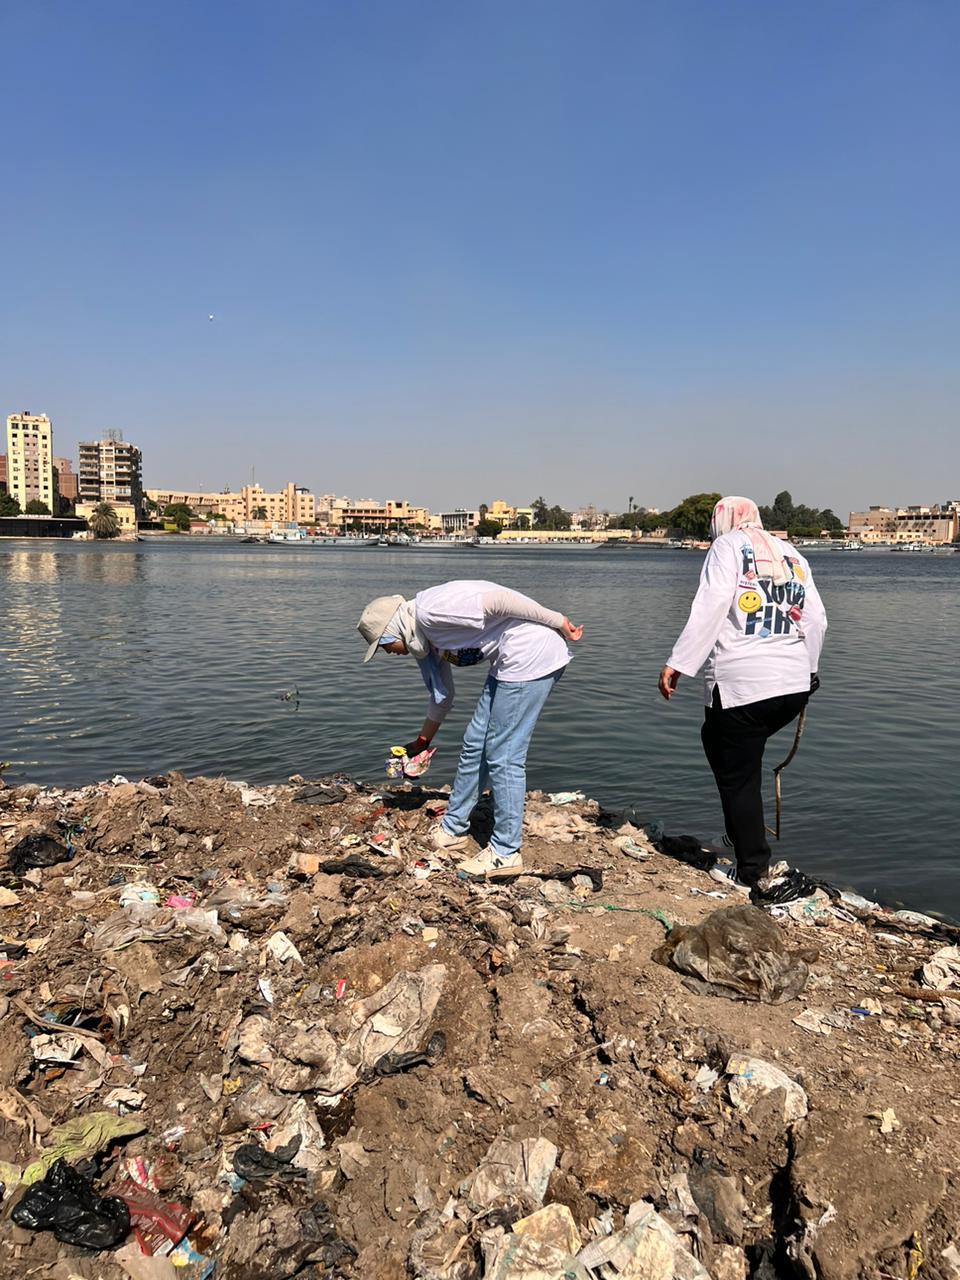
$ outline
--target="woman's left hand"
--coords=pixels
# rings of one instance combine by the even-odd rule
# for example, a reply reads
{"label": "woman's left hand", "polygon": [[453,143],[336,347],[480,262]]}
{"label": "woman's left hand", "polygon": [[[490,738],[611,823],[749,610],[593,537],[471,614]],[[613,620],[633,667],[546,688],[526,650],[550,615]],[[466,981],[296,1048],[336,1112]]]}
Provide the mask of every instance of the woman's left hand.
{"label": "woman's left hand", "polygon": [[576,626],[570,622],[568,618],[564,617],[561,629],[561,634],[569,641],[575,643],[581,639],[583,634],[583,625]]}

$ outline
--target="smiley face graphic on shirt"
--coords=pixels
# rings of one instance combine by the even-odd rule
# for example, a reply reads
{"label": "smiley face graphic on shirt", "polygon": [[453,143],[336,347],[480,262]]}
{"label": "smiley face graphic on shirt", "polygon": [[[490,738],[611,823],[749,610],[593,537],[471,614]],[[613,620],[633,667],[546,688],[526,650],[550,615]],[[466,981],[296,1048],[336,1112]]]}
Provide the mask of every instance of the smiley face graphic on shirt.
{"label": "smiley face graphic on shirt", "polygon": [[763,603],[762,598],[758,592],[753,590],[743,591],[738,600],[738,606],[741,611],[748,614],[757,612],[761,607]]}

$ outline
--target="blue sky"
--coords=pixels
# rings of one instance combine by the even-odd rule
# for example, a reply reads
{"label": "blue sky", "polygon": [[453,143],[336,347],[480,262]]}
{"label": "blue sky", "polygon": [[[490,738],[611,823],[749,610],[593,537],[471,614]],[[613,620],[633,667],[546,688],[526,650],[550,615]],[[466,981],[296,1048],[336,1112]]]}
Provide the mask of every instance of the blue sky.
{"label": "blue sky", "polygon": [[662,507],[702,488],[748,493],[765,502],[784,486],[811,505],[917,502],[960,496],[958,332],[958,8],[953,2],[683,2],[293,2],[120,3],[7,0],[0,6],[0,42],[6,53],[0,144],[6,183],[0,211],[0,404],[52,414],[58,452],[113,426],[143,447],[147,484],[213,488],[295,480],[320,492],[411,497],[435,505],[535,498],[623,510],[628,497]]}

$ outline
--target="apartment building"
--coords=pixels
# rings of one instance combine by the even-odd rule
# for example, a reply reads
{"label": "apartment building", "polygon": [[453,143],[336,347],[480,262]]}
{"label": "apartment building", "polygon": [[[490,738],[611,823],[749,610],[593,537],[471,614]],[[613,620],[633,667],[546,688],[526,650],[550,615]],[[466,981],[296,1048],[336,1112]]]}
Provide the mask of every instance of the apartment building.
{"label": "apartment building", "polygon": [[162,509],[170,505],[184,504],[199,516],[223,515],[226,519],[238,524],[254,520],[261,520],[273,523],[313,525],[316,519],[316,499],[310,491],[291,482],[278,492],[268,492],[258,485],[244,486],[238,493],[227,490],[217,493],[209,493],[148,489],[145,495]]}
{"label": "apartment building", "polygon": [[500,524],[502,528],[511,528],[518,524],[525,524],[525,529],[531,529],[533,525],[533,511],[531,507],[522,507],[512,506],[497,498],[491,503],[486,512],[486,519],[495,521]]}
{"label": "apartment building", "polygon": [[72,461],[64,457],[53,457],[54,477],[54,488],[59,497],[59,505],[62,510],[74,505],[79,497],[78,476],[74,471]]}
{"label": "apartment building", "polygon": [[956,540],[960,534],[960,500],[929,506],[920,505],[892,508],[872,506],[866,511],[850,513],[848,529],[851,535],[867,545],[871,543],[907,543],[920,542],[935,545],[947,544]]}
{"label": "apartment building", "polygon": [[32,501],[40,501],[54,514],[56,494],[53,465],[53,434],[51,421],[46,414],[33,414],[28,410],[22,413],[8,415],[6,422],[7,491],[19,502],[22,511]]}
{"label": "apartment building", "polygon": [[406,500],[398,499],[382,501],[370,499],[352,499],[326,495],[318,501],[318,521],[325,526],[335,530],[359,530],[376,533],[392,530],[406,531],[430,528],[430,513],[425,507],[413,505]]}
{"label": "apartment building", "polygon": [[316,518],[316,500],[311,492],[290,482],[278,493],[267,493],[259,485],[245,486],[241,491],[245,509],[244,519],[265,519],[271,522],[313,525]]}
{"label": "apartment building", "polygon": [[91,505],[106,502],[112,505],[131,505],[139,517],[142,507],[143,494],[142,479],[142,455],[140,449],[123,439],[122,431],[110,430],[98,441],[79,443],[78,499],[83,505]]}

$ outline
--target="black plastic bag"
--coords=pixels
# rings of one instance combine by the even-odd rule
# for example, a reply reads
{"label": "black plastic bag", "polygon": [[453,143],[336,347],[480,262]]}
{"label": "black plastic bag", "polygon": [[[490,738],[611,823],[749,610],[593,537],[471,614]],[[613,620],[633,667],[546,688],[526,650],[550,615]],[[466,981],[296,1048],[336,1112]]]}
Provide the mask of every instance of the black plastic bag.
{"label": "black plastic bag", "polygon": [[703,844],[694,837],[687,835],[665,835],[658,841],[658,847],[662,853],[699,870],[708,871],[716,864],[717,858],[715,854],[704,848]]}
{"label": "black plastic bag", "polygon": [[10,850],[8,866],[14,874],[19,875],[30,869],[47,867],[70,860],[73,856],[73,849],[48,835],[41,833],[35,833],[25,837]]}
{"label": "black plastic bag", "polygon": [[272,1152],[254,1143],[241,1145],[234,1154],[233,1161],[234,1171],[243,1179],[256,1182],[263,1181],[275,1176],[285,1181],[306,1177],[306,1171],[291,1164],[299,1149],[303,1140],[298,1133],[284,1146]]}
{"label": "black plastic bag", "polygon": [[419,1065],[433,1066],[444,1055],[446,1047],[446,1038],[443,1032],[438,1031],[431,1036],[422,1050],[403,1053],[387,1054],[377,1062],[373,1069],[373,1075],[382,1077],[401,1073]]}
{"label": "black plastic bag", "polygon": [[655,960],[688,975],[686,986],[699,993],[720,995],[729,998],[775,1004],[797,998],[806,986],[809,976],[808,964],[800,954],[786,950],[779,926],[760,908],[748,904],[718,909],[697,925],[679,925],[672,928],[664,943],[652,954]]}
{"label": "black plastic bag", "polygon": [[344,858],[324,861],[319,864],[319,870],[327,874],[335,875],[340,874],[348,877],[380,879],[387,878],[388,873],[357,855],[350,855]]}
{"label": "black plastic bag", "polygon": [[348,793],[344,787],[335,785],[319,784],[309,784],[300,788],[292,797],[292,802],[321,806],[341,803],[347,799]]}
{"label": "black plastic bag", "polygon": [[111,1249],[126,1237],[130,1229],[129,1207],[119,1197],[101,1197],[96,1194],[91,1181],[61,1160],[54,1163],[42,1181],[29,1187],[12,1211],[11,1218],[17,1226],[36,1231],[51,1230],[58,1241],[95,1250]]}

